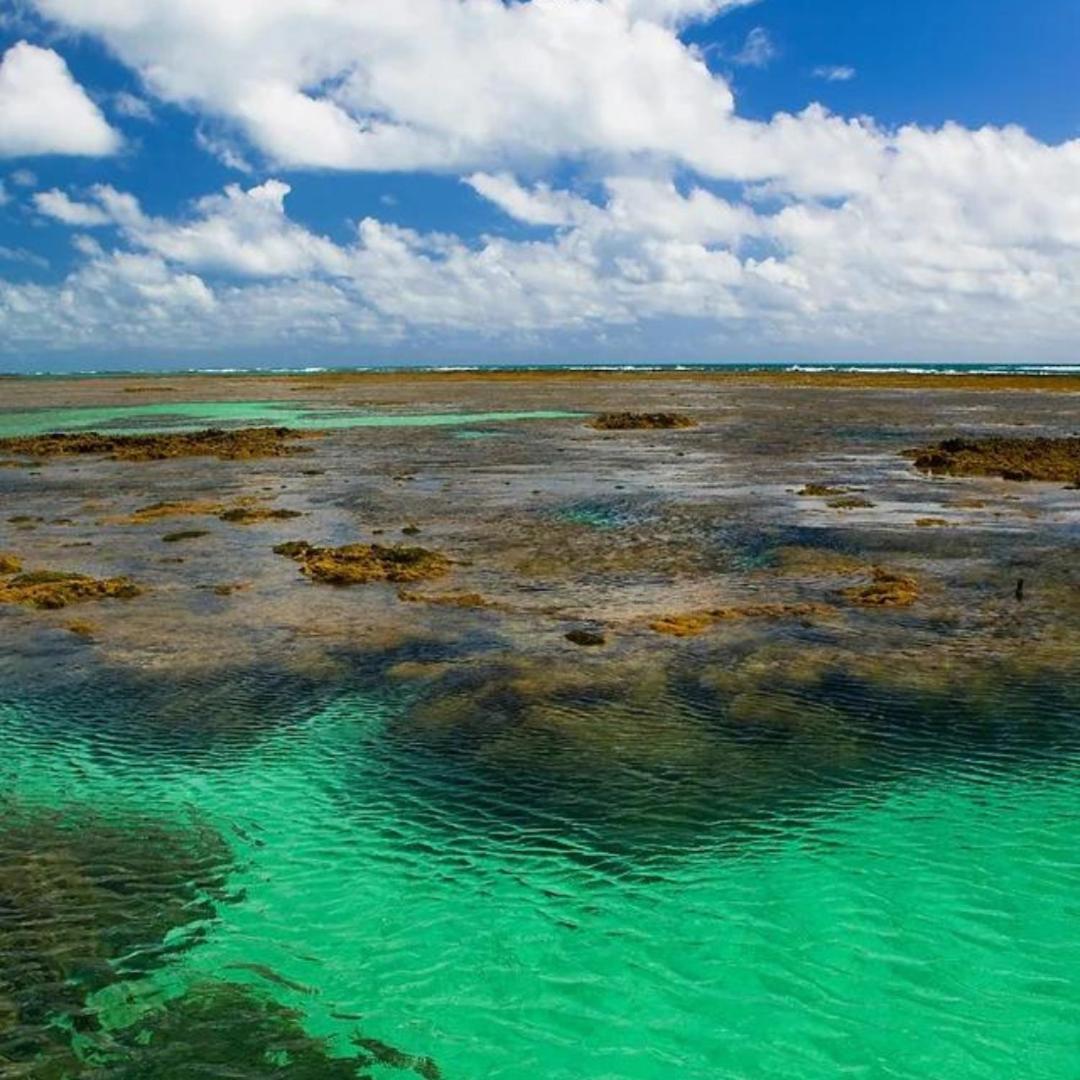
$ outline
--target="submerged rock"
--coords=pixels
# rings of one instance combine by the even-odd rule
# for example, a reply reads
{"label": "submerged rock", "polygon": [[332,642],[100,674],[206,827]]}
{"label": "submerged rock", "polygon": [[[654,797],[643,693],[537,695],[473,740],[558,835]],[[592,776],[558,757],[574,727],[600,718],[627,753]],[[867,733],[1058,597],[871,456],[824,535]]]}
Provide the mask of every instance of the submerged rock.
{"label": "submerged rock", "polygon": [[190,529],[171,532],[162,536],[162,541],[166,543],[175,543],[185,541],[191,539],[198,539],[210,535],[209,530],[195,529]]}
{"label": "submerged rock", "polygon": [[589,426],[599,430],[642,430],[683,429],[697,427],[697,422],[684,414],[672,413],[642,413],[621,412],[617,413],[601,413],[589,422]]}
{"label": "submerged rock", "polygon": [[400,600],[407,602],[432,604],[438,606],[447,606],[465,608],[487,608],[492,606],[491,602],[479,593],[430,593],[402,590],[397,594]]}
{"label": "submerged rock", "polygon": [[567,632],[564,636],[566,640],[574,644],[585,647],[599,647],[607,644],[607,637],[603,632],[584,628],[577,628]]}
{"label": "submerged rock", "polygon": [[830,508],[843,510],[848,509],[859,509],[872,508],[875,504],[864,497],[855,495],[844,495],[840,497],[828,500],[826,505]]}
{"label": "submerged rock", "polygon": [[300,563],[302,573],[316,581],[337,585],[352,585],[376,582],[409,583],[434,579],[445,575],[450,569],[450,561],[443,553],[421,547],[354,544],[333,548],[316,547],[305,541],[293,541],[275,546],[274,551]]}
{"label": "submerged rock", "polygon": [[827,497],[840,496],[845,494],[847,489],[820,483],[807,483],[803,487],[797,494],[802,497]]}
{"label": "submerged rock", "polygon": [[187,829],[139,817],[105,818],[84,805],[56,811],[24,808],[6,803],[0,816],[0,971],[0,1075],[68,1077],[87,1075],[72,1051],[73,1036],[90,1034],[99,1028],[98,1016],[87,1007],[91,994],[130,975],[143,974],[195,939],[195,932],[177,936],[178,931],[214,917],[213,899],[222,891],[230,853],[218,834],[204,828]]}
{"label": "submerged rock", "polygon": [[226,460],[284,456],[309,451],[308,447],[293,445],[294,441],[315,436],[320,433],[294,430],[286,427],[254,427],[233,429],[208,428],[203,431],[138,435],[108,435],[95,432],[77,433],[56,433],[0,439],[0,451],[18,455],[41,457],[80,455],[108,456],[114,460],[144,461],[196,456],[213,456]]}
{"label": "submerged rock", "polygon": [[1028,438],[993,436],[981,439],[955,438],[907,452],[917,469],[933,475],[994,476],[1017,481],[1053,481],[1076,482],[1080,477],[1080,437],[1040,437]]}
{"label": "submerged rock", "polygon": [[406,1053],[384,1042],[357,1033],[352,1039],[357,1051],[350,1057],[335,1053],[329,1042],[306,1033],[303,1013],[276,1002],[248,985],[210,981],[194,985],[183,995],[156,1008],[137,1023],[113,1035],[103,1071],[86,1074],[102,1080],[201,1080],[208,1077],[263,1077],[278,1080],[364,1080],[371,1065],[415,1074],[425,1080],[438,1080],[441,1074],[432,1058]]}
{"label": "submerged rock", "polygon": [[82,574],[64,571],[39,570],[18,574],[0,584],[0,603],[16,603],[40,609],[61,609],[71,604],[104,599],[129,599],[142,595],[143,589],[126,577],[98,579]]}

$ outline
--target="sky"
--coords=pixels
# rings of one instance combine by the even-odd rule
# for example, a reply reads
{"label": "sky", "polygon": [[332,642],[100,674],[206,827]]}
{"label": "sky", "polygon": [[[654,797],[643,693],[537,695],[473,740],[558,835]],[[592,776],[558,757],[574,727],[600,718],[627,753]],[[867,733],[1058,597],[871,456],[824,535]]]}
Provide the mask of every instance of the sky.
{"label": "sky", "polygon": [[0,370],[401,364],[711,362],[1080,362],[1080,4],[1071,0],[394,0],[0,0]]}

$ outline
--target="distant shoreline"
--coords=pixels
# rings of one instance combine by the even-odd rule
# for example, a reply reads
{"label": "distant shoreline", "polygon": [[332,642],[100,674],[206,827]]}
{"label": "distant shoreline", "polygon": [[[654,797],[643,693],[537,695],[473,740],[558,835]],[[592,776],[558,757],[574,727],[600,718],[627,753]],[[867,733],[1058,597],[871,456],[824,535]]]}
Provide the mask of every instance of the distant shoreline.
{"label": "distant shoreline", "polygon": [[[189,391],[201,384],[226,382],[233,386],[249,379],[265,389],[275,382],[293,389],[327,390],[352,383],[375,384],[507,382],[540,383],[640,380],[707,381],[824,389],[945,389],[1080,392],[1080,365],[828,365],[637,365],[633,366],[569,365],[474,367],[456,366],[274,369],[222,369],[140,372],[0,373],[0,381],[11,388],[17,385],[114,386],[126,393],[176,392],[180,387],[166,384],[182,382]],[[0,399],[0,410],[8,403]]]}

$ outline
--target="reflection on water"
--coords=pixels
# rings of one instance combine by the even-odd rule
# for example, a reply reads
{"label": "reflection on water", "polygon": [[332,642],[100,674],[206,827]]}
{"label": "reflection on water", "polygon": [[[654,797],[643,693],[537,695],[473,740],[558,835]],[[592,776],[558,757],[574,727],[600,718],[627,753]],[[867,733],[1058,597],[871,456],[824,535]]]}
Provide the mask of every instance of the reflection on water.
{"label": "reflection on water", "polygon": [[249,670],[185,685],[61,678],[45,693],[16,678],[4,680],[0,915],[2,1064],[48,1059],[65,1075],[141,1077],[227,1075],[601,1078],[887,1076],[905,1078],[1067,1077],[1075,1065],[1080,959],[1075,833],[1080,797],[1076,680],[994,673],[906,686],[825,664],[812,677],[774,674],[754,680],[728,666],[578,673],[504,662],[463,665],[393,692],[367,658],[335,685]]}

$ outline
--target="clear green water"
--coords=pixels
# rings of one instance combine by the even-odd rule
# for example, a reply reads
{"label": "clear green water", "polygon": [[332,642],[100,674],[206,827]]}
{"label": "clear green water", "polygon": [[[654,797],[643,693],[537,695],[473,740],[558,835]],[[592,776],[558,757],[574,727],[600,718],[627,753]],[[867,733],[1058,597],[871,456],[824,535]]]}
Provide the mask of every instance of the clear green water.
{"label": "clear green water", "polygon": [[26,436],[58,432],[98,431],[109,434],[136,434],[149,431],[187,431],[209,427],[250,426],[284,426],[307,430],[366,427],[464,426],[506,421],[572,418],[583,414],[556,410],[457,413],[451,412],[412,414],[369,411],[345,408],[319,408],[280,402],[243,401],[239,402],[176,402],[113,407],[87,407],[29,410],[0,410],[0,437]]}
{"label": "clear green water", "polygon": [[[513,785],[479,796],[452,768],[418,768],[413,746],[387,734],[404,703],[388,693],[344,688],[317,703],[283,702],[279,684],[269,681],[248,700],[243,686],[230,688],[231,724],[213,730],[155,726],[145,698],[100,708],[46,695],[0,697],[0,793],[31,805],[77,804],[200,820],[218,829],[236,854],[228,893],[203,939],[152,975],[102,992],[95,1003],[108,1022],[122,1023],[146,1001],[209,975],[252,981],[302,1011],[310,1031],[332,1036],[343,1050],[358,1017],[365,1033],[436,1059],[446,1080],[611,1080],[881,1077],[893,1080],[1063,1080],[1077,1076],[1080,1055],[1080,893],[1076,845],[1080,813],[1080,757],[1066,745],[1014,756],[1005,739],[965,746],[960,732],[942,732],[944,753],[912,756],[910,768],[890,767],[903,742],[879,748],[884,771],[832,787],[797,814],[782,800],[750,809],[748,823],[672,810],[680,843],[613,854],[606,821],[567,822]],[[669,789],[626,776],[637,797],[668,805]]]}

